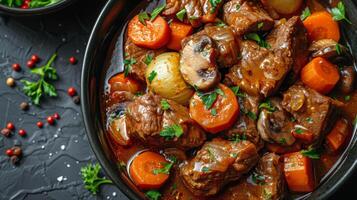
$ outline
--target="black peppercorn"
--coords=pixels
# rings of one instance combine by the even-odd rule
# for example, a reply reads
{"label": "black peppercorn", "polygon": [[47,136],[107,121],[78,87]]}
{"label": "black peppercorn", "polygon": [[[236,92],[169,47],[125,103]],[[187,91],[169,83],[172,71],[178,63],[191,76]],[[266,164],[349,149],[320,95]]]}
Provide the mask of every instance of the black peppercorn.
{"label": "black peppercorn", "polygon": [[80,102],[80,97],[79,96],[75,96],[73,97],[73,101],[75,104],[79,104]]}
{"label": "black peppercorn", "polygon": [[20,105],[21,110],[27,111],[29,108],[29,104],[26,102],[22,102]]}
{"label": "black peppercorn", "polygon": [[14,155],[10,157],[10,159],[13,165],[18,165],[20,160],[20,158],[18,156]]}

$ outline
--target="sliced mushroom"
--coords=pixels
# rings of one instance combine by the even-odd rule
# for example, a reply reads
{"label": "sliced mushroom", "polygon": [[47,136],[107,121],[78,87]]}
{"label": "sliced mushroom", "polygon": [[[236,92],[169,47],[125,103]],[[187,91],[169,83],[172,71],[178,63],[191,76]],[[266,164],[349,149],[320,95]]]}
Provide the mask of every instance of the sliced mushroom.
{"label": "sliced mushroom", "polygon": [[355,80],[356,76],[356,72],[353,66],[348,66],[350,67],[345,67],[340,71],[341,75],[341,77],[338,86],[339,91],[340,91],[344,94],[348,94],[352,92],[354,89]]}
{"label": "sliced mushroom", "polygon": [[218,70],[218,67],[215,61],[216,57],[216,51],[212,39],[206,35],[194,35],[190,40],[186,42],[181,53],[180,64],[180,70],[182,75],[186,82],[195,87],[201,90],[207,90],[215,86],[220,80],[220,74]]}
{"label": "sliced mushroom", "polygon": [[310,50],[312,57],[322,57],[327,59],[333,63],[335,64],[352,65],[353,63],[353,57],[349,50],[344,46],[331,39],[324,39],[313,42],[309,48],[309,52]]}
{"label": "sliced mushroom", "polygon": [[290,117],[286,111],[282,108],[280,104],[281,100],[277,98],[271,99],[271,104],[274,108],[274,112],[263,109],[260,114],[257,124],[258,131],[263,140],[272,143],[278,143],[284,146],[288,146],[292,145],[295,141],[295,139],[291,133],[291,131],[293,128],[294,124],[290,121]]}

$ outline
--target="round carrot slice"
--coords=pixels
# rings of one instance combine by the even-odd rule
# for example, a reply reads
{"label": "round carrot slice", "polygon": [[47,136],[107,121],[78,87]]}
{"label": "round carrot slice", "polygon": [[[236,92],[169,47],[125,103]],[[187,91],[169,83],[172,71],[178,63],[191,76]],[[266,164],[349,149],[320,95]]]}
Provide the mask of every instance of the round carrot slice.
{"label": "round carrot slice", "polygon": [[169,175],[165,173],[155,173],[155,170],[161,169],[168,163],[163,156],[157,153],[146,151],[136,156],[133,160],[129,168],[130,176],[135,184],[140,188],[144,190],[153,189],[159,189],[165,182],[169,177]]}
{"label": "round carrot slice", "polygon": [[340,38],[340,35],[339,26],[337,22],[333,20],[333,18],[330,13],[326,11],[322,11],[320,12],[316,12],[311,15],[304,20],[303,23],[305,27],[307,30],[310,41],[316,41],[322,39],[332,39],[338,42]]}
{"label": "round carrot slice", "polygon": [[170,29],[168,24],[165,20],[165,19],[160,16],[157,16],[153,21],[147,20],[143,23],[139,21],[139,18],[137,14],[129,23],[128,28],[128,37],[132,40],[135,45],[146,48],[153,49],[157,49],[162,47],[166,45],[168,42],[170,38]]}
{"label": "round carrot slice", "polygon": [[[216,92],[218,90],[212,91],[217,93],[217,96],[215,101],[211,107],[207,109],[207,104],[205,104],[206,98],[210,94],[202,94],[198,92],[192,97],[189,108],[191,117],[207,131],[211,133],[217,133],[221,131],[225,130],[229,128],[233,125],[237,118],[239,114],[239,105],[236,97],[232,90],[223,84],[219,84],[218,89],[220,89],[220,92]],[[218,93],[223,93],[223,95]],[[206,95],[206,97],[201,96]]]}
{"label": "round carrot slice", "polygon": [[323,94],[326,94],[330,92],[334,87],[338,81],[340,77],[339,73],[335,65],[334,65],[325,59],[321,57],[317,57],[312,60],[302,69],[301,74],[301,78],[302,82],[311,88]]}

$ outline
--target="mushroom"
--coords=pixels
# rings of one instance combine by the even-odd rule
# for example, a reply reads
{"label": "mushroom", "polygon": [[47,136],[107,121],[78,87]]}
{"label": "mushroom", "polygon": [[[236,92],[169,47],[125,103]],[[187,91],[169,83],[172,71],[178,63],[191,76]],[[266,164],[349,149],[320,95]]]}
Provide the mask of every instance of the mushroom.
{"label": "mushroom", "polygon": [[350,67],[345,67],[340,71],[341,75],[340,82],[339,80],[338,87],[339,91],[340,91],[344,94],[348,94],[352,92],[354,90],[354,86],[355,82],[356,72],[353,66],[348,66]]}
{"label": "mushroom", "polygon": [[288,146],[292,145],[295,141],[295,139],[291,133],[294,125],[290,120],[288,113],[284,110],[280,104],[281,100],[277,98],[272,98],[270,101],[271,107],[272,105],[274,111],[270,111],[267,109],[262,109],[257,124],[257,128],[259,133],[263,140],[272,143],[278,143],[284,146]]}
{"label": "mushroom", "polygon": [[348,65],[352,65],[354,60],[353,57],[348,48],[342,45],[331,39],[324,39],[313,42],[309,48],[309,51],[313,54],[311,54],[313,58],[316,57],[322,57],[327,59],[333,63],[336,64]]}
{"label": "mushroom", "polygon": [[220,74],[218,70],[218,67],[215,61],[216,57],[216,51],[212,39],[206,35],[194,35],[186,42],[181,53],[180,64],[180,70],[184,80],[192,86],[196,87],[201,90],[207,90],[214,87],[220,80]]}

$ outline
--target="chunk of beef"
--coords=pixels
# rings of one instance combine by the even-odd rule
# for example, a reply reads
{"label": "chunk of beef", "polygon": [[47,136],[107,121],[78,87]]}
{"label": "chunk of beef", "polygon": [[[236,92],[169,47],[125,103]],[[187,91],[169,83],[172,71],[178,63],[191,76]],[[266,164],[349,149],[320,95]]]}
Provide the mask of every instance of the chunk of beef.
{"label": "chunk of beef", "polygon": [[[302,25],[301,20],[297,17],[293,17],[285,23],[281,24],[273,30],[267,39],[268,43],[271,45],[271,49],[262,48],[259,45],[252,41],[243,41],[240,46],[240,49],[242,57],[238,64],[231,68],[229,73],[226,76],[225,83],[229,85],[239,85],[243,90],[251,95],[262,96],[266,97],[270,96],[276,92],[291,69],[293,69],[294,74],[299,72],[306,57],[302,52],[304,44],[302,41],[306,40],[305,30]],[[296,38],[297,36],[301,37],[301,40]]]}
{"label": "chunk of beef", "polygon": [[220,80],[220,74],[215,60],[217,54],[214,43],[210,37],[206,35],[202,34],[197,34],[199,35],[194,35],[187,39],[184,43],[180,59],[180,70],[183,77],[185,81],[191,85],[196,87],[202,90],[207,90],[215,86]]}
{"label": "chunk of beef", "polygon": [[[164,111],[161,107],[161,102],[162,98],[159,96],[151,94],[146,94],[139,97],[127,105],[125,117],[126,126],[128,135],[142,141],[145,145],[149,145],[165,147],[176,147],[184,150],[200,146],[205,142],[205,135],[203,131],[190,117],[187,108],[174,102],[176,101],[167,100],[171,108]],[[174,125],[181,127],[182,131],[182,135],[178,136],[166,137],[161,136],[160,132],[167,127],[171,127]]]}
{"label": "chunk of beef", "polygon": [[240,36],[251,32],[255,32],[261,30],[266,31],[272,28],[274,24],[273,20],[263,8],[259,1],[245,0],[233,0],[228,2],[224,5],[223,18],[226,23],[233,28],[236,34]]}
{"label": "chunk of beef", "polygon": [[130,75],[134,77],[134,78],[143,82],[144,83],[146,82],[145,75],[145,73],[147,66],[144,62],[147,56],[151,56],[154,57],[159,54],[163,53],[164,51],[163,49],[157,50],[152,50],[139,47],[132,43],[132,41],[128,38],[125,43],[125,59],[134,59],[135,63],[131,65]]}
{"label": "chunk of beef", "polygon": [[[249,141],[255,144],[257,148],[258,149],[262,148],[263,144],[263,141],[262,141],[257,129],[256,123],[256,119],[253,117],[258,115],[258,112],[259,98],[248,95],[243,96],[245,97],[239,97],[239,101],[240,109],[241,111],[237,121],[236,122],[232,127],[232,128],[226,131],[225,134],[228,138],[230,138],[234,140],[236,138],[245,138]],[[238,135],[239,137],[236,136]]]}
{"label": "chunk of beef", "polygon": [[193,27],[197,27],[201,25],[201,23],[213,22],[214,21],[219,10],[223,3],[223,1],[217,2],[217,5],[213,5],[211,4],[212,0],[167,0],[166,3],[166,7],[162,14],[168,16],[172,16],[176,14],[183,9],[185,9],[188,20],[191,24]]}
{"label": "chunk of beef", "polygon": [[313,142],[314,144],[318,142],[322,139],[327,127],[329,117],[333,110],[336,104],[334,102],[331,98],[324,96],[320,94],[314,90],[307,87],[299,83],[297,83],[289,88],[283,95],[282,107],[290,113],[291,113],[296,120],[298,125],[295,126],[307,130],[313,134]]}
{"label": "chunk of beef", "polygon": [[268,199],[273,200],[279,200],[284,198],[285,183],[284,181],[283,172],[279,160],[279,156],[273,153],[268,153],[263,156],[259,161],[257,166],[249,177],[240,181],[237,185],[231,187],[223,193],[219,199],[252,200],[264,200]]}
{"label": "chunk of beef", "polygon": [[198,151],[195,157],[191,160],[183,164],[180,170],[180,175],[182,176],[182,180],[186,186],[194,195],[201,196],[209,196],[218,193],[223,186],[231,181],[238,180],[241,176],[249,171],[256,163],[259,157],[257,150],[254,144],[248,141],[236,142],[223,140],[223,139],[216,138],[210,142],[206,142],[202,149]]}
{"label": "chunk of beef", "polygon": [[284,110],[281,105],[281,99],[277,98],[271,98],[268,102],[264,103],[269,107],[269,109],[265,108],[260,112],[259,119],[257,125],[259,133],[263,140],[272,143],[278,143],[284,146],[288,146],[292,145],[295,141],[295,139],[291,133],[294,127],[294,123],[291,121],[291,117],[289,113]]}

